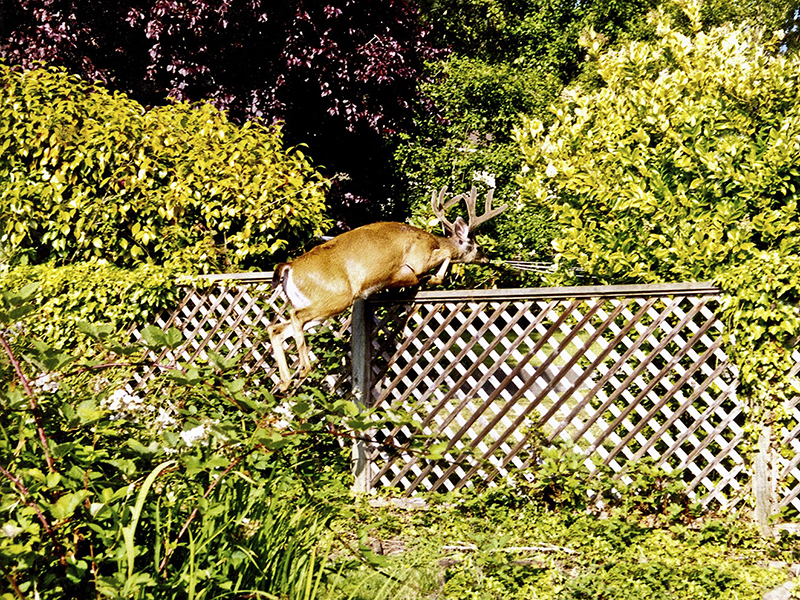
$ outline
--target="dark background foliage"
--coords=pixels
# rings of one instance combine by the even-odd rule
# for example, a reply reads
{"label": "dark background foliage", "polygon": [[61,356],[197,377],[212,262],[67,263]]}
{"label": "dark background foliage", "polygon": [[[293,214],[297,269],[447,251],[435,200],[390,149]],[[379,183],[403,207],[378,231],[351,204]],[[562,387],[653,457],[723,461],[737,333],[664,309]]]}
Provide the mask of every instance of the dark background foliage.
{"label": "dark background foliage", "polygon": [[[571,0],[308,0],[133,0],[0,0],[0,57],[29,68],[41,60],[128,94],[146,106],[162,105],[167,100],[209,100],[237,121],[252,119],[284,123],[284,139],[288,145],[306,144],[313,160],[333,182],[328,195],[329,214],[341,229],[377,220],[405,219],[409,212],[425,212],[430,191],[446,183],[459,191],[472,185],[478,173],[494,176],[498,201],[515,200],[514,179],[521,165],[510,132],[522,113],[548,121],[550,103],[577,77],[595,85],[579,40],[582,31],[591,26],[612,45],[628,39],[648,39],[653,33],[645,18],[658,2],[625,0],[575,2]],[[768,30],[784,27],[788,50],[797,43],[797,0],[708,0],[701,6],[705,25],[749,19]],[[516,258],[540,257],[548,246],[547,215],[505,215],[488,229],[503,240],[520,237],[510,233],[521,217],[535,235],[526,235],[501,251]],[[680,8],[669,8],[680,19]]]}
{"label": "dark background foliage", "polygon": [[412,128],[412,109],[425,61],[436,55],[414,6],[403,0],[380,0],[366,3],[349,0],[330,3],[296,0],[273,2],[266,0],[151,0],[130,2],[82,0],[3,0],[0,28],[0,56],[29,68],[39,61],[60,65],[86,78],[124,92],[145,105],[161,105],[166,98],[194,101],[207,98],[237,120],[262,119],[268,122],[284,121],[287,144],[307,144],[315,161],[336,181],[329,195],[332,216],[353,225],[378,218],[400,217],[386,135]]}

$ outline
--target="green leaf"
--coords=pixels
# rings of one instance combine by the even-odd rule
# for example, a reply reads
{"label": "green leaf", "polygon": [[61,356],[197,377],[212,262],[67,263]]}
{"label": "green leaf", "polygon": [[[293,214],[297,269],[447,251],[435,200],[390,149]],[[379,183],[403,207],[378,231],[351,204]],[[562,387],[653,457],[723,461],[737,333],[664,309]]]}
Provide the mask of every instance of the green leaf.
{"label": "green leaf", "polygon": [[183,344],[184,340],[184,336],[183,332],[175,327],[170,327],[165,334],[164,339],[166,346],[172,349],[177,349]]}
{"label": "green leaf", "polygon": [[131,519],[127,526],[123,527],[122,531],[124,542],[125,554],[127,562],[127,574],[129,579],[134,575],[134,563],[136,555],[134,542],[137,526],[144,507],[145,500],[155,480],[164,470],[177,464],[176,460],[169,460],[163,462],[153,469],[150,474],[146,477],[137,495],[136,501],[131,513]]}
{"label": "green leaf", "polygon": [[82,423],[85,424],[91,423],[100,419],[105,415],[104,411],[100,409],[94,399],[88,399],[79,403],[77,408],[76,413]]}
{"label": "green leaf", "polygon": [[58,520],[68,519],[74,512],[91,493],[87,490],[80,490],[75,492],[67,493],[58,498],[55,504],[51,506],[50,511],[53,517]]}
{"label": "green leaf", "polygon": [[228,370],[234,366],[236,362],[235,358],[230,359],[226,359],[218,352],[210,348],[206,348],[206,353],[212,365],[217,369],[221,371],[225,371]]}
{"label": "green leaf", "polygon": [[443,458],[445,453],[448,448],[448,442],[444,441],[445,442],[441,442],[433,444],[426,449],[425,456],[427,458],[430,460],[439,460]]}
{"label": "green leaf", "polygon": [[278,450],[286,446],[290,441],[280,433],[274,430],[258,429],[254,436],[257,442],[261,444],[266,448],[270,450]]}
{"label": "green leaf", "polygon": [[241,391],[244,387],[246,383],[246,380],[242,378],[239,378],[232,381],[225,381],[224,384],[229,391],[233,393],[237,393]]}
{"label": "green leaf", "polygon": [[151,325],[147,325],[140,333],[146,345],[154,349],[160,349],[167,346],[167,338],[165,333],[161,328]]}

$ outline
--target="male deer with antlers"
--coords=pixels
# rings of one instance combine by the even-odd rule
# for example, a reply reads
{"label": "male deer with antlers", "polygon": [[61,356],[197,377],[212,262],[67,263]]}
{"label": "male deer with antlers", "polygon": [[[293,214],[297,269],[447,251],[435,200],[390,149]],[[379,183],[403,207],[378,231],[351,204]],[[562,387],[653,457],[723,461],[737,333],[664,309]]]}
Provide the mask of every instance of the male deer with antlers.
{"label": "male deer with antlers", "polygon": [[[302,378],[312,369],[304,336],[305,328],[342,312],[358,298],[364,298],[379,290],[417,285],[428,271],[438,266],[438,270],[428,281],[440,284],[450,263],[487,263],[471,234],[479,225],[501,213],[508,205],[492,209],[493,189],[487,193],[484,215],[476,215],[476,188],[472,188],[469,195],[461,194],[444,203],[447,187],[432,195],[432,209],[446,231],[446,238],[400,222],[379,222],[363,226],[342,234],[288,263],[281,263],[275,267],[272,284],[276,288],[280,283],[292,307],[289,312],[289,321],[271,324],[268,330],[281,381],[278,389],[285,392],[292,381],[283,348],[283,342],[292,335],[295,339],[300,363],[298,374]],[[461,200],[465,200],[469,217],[468,224],[459,216],[453,223],[446,219],[446,211]]]}

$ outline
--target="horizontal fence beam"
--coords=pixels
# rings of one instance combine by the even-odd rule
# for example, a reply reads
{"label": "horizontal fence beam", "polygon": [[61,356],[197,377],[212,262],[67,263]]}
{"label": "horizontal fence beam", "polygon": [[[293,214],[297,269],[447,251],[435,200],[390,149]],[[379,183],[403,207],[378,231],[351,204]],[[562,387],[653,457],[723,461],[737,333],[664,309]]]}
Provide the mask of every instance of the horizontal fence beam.
{"label": "horizontal fence beam", "polygon": [[656,297],[676,295],[717,295],[723,292],[711,282],[614,285],[498,289],[478,290],[428,290],[413,292],[399,292],[389,291],[374,295],[369,299],[369,303],[382,304],[418,303],[435,302],[504,301],[527,300],[556,299],[568,298],[573,299],[615,297]]}
{"label": "horizontal fence beam", "polygon": [[[469,301],[504,301],[570,298],[635,297],[654,297],[676,295],[718,295],[723,291],[711,282],[683,282],[681,283],[606,285],[529,288],[480,289],[474,290],[412,290],[400,292],[391,290],[376,294],[369,299],[370,303],[384,304]],[[251,284],[272,282],[273,271],[257,272],[229,273],[197,276],[196,280],[206,280],[210,282],[223,282]]]}
{"label": "horizontal fence beam", "polygon": [[193,278],[196,280],[205,280],[211,282],[219,282],[244,283],[248,284],[253,283],[258,283],[271,282],[273,275],[272,271],[266,272],[252,272],[232,273],[216,274],[200,275]]}

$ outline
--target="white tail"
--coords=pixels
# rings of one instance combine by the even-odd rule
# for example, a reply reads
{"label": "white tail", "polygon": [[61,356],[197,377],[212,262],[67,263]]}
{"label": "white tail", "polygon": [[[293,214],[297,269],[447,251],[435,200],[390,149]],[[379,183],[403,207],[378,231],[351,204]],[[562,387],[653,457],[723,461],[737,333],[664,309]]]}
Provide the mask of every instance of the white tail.
{"label": "white tail", "polygon": [[[450,262],[487,262],[471,235],[477,226],[505,210],[506,205],[491,209],[493,190],[487,194],[485,212],[480,217],[475,213],[476,193],[474,186],[469,195],[458,195],[444,202],[447,191],[445,186],[439,193],[433,192],[432,207],[448,236],[442,237],[403,223],[381,222],[366,225],[340,235],[290,262],[277,265],[274,270],[273,287],[281,285],[292,306],[289,312],[289,321],[272,323],[268,330],[281,381],[279,389],[285,391],[290,386],[291,376],[283,349],[283,342],[292,335],[295,340],[300,360],[299,375],[304,376],[312,369],[304,335],[305,328],[342,312],[358,298],[363,298],[382,289],[416,286],[429,270],[440,267],[428,281],[437,284],[442,282]],[[468,224],[459,216],[453,223],[446,219],[445,212],[461,200],[466,201],[469,217]]]}

